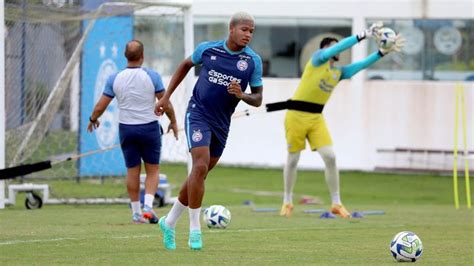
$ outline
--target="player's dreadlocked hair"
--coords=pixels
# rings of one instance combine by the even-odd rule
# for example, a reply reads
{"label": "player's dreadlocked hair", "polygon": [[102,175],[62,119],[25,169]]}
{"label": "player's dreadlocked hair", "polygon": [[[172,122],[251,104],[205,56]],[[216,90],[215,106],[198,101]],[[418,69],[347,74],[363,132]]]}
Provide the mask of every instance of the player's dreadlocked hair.
{"label": "player's dreadlocked hair", "polygon": [[327,45],[334,41],[338,42],[339,41],[335,38],[331,37],[325,37],[320,43],[320,49],[321,49]]}

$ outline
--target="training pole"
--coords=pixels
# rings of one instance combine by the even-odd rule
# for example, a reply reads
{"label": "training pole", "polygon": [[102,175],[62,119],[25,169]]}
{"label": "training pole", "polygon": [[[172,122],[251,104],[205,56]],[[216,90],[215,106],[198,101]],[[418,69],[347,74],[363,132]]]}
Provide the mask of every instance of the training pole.
{"label": "training pole", "polygon": [[458,128],[459,100],[459,86],[457,85],[455,89],[455,116],[454,123],[455,121],[454,130],[454,140],[453,161],[453,178],[454,198],[454,205],[456,209],[459,209],[458,187],[457,165],[458,153]]}
{"label": "training pole", "polygon": [[465,99],[465,93],[463,85],[459,85],[460,101],[461,112],[462,120],[462,124],[463,144],[464,152],[463,152],[465,176],[466,198],[466,203],[469,210],[471,207],[470,183],[469,170],[469,161],[467,143],[467,133],[466,120]]}

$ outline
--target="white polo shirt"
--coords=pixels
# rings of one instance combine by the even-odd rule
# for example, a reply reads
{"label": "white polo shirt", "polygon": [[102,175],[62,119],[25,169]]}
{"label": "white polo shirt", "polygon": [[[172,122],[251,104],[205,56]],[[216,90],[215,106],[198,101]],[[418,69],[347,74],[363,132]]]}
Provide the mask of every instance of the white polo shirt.
{"label": "white polo shirt", "polygon": [[131,125],[144,124],[158,120],[158,117],[154,114],[155,102],[155,94],[164,91],[163,83],[160,75],[156,72],[147,68],[137,67],[129,67],[121,71],[110,76],[106,83],[103,94],[109,97],[118,99],[117,100],[119,111],[119,123]]}

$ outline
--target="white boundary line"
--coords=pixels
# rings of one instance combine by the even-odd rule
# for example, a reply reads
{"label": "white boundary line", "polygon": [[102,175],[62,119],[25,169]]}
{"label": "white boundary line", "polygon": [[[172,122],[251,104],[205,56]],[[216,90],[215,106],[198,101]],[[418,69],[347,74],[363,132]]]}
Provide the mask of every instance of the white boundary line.
{"label": "white boundary line", "polygon": [[32,243],[53,242],[57,241],[74,240],[79,240],[83,238],[71,238],[65,237],[67,238],[61,238],[43,239],[38,239],[22,240],[18,240],[4,241],[0,242],[0,246],[5,245],[12,245],[19,244]]}
{"label": "white boundary line", "polygon": [[[278,228],[267,228],[245,229],[228,230],[222,229],[211,230],[207,230],[204,232],[205,234],[209,233],[213,234],[218,233],[243,233],[266,232],[296,231],[303,231],[307,230],[311,231],[322,230],[330,230],[367,229],[374,228],[378,229],[383,228],[393,228],[402,227],[406,226],[402,224],[398,225],[382,226],[379,227],[367,224],[366,226],[360,227],[316,227],[306,227],[300,228],[296,227]],[[155,238],[161,238],[161,234],[151,233],[146,235],[115,236],[91,237],[82,237],[80,238],[70,237],[43,239],[10,240],[0,241],[0,246],[23,244],[35,243],[56,242],[75,240],[107,239],[132,239]],[[185,232],[176,235],[187,235]]]}
{"label": "white boundary line", "polygon": [[329,230],[347,230],[370,229],[374,228],[378,229],[383,228],[394,228],[406,226],[402,224],[398,225],[383,226],[379,226],[379,227],[367,224],[366,226],[360,227],[299,227],[277,228],[265,228],[249,229],[245,229],[227,230],[223,229],[209,230],[208,233],[240,233],[251,232],[249,233],[256,232],[269,232],[290,231],[306,231]]}

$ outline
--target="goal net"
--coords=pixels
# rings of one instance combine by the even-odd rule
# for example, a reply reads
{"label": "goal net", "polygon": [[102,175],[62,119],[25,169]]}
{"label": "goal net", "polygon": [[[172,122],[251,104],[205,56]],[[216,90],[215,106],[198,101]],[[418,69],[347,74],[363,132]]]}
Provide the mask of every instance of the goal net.
{"label": "goal net", "polygon": [[[64,186],[64,182],[83,182],[102,183],[110,177],[124,178],[126,171],[118,141],[118,111],[115,99],[100,118],[102,126],[92,134],[86,132],[89,117],[95,104],[102,93],[106,79],[109,75],[126,67],[126,60],[123,55],[125,44],[132,39],[142,40],[145,47],[145,61],[144,66],[156,70],[161,74],[166,85],[177,66],[190,52],[192,45],[192,28],[190,22],[190,1],[105,1],[49,0],[27,1],[23,0],[5,2],[5,121],[5,167],[53,159],[58,159],[97,150],[105,151],[76,160],[59,164],[48,170],[32,174],[10,182],[41,182],[50,184],[51,196],[85,197],[81,190],[69,185]],[[167,162],[187,162],[187,153],[184,132],[180,131],[179,142],[169,134],[163,136],[162,161]],[[179,127],[183,129],[184,115],[191,88],[180,88],[172,98]],[[115,197],[127,197],[122,182],[118,195],[108,195]],[[160,121],[165,131],[169,121],[162,117]],[[87,197],[101,196],[88,193]],[[70,191],[64,191],[64,187],[71,187]]]}

